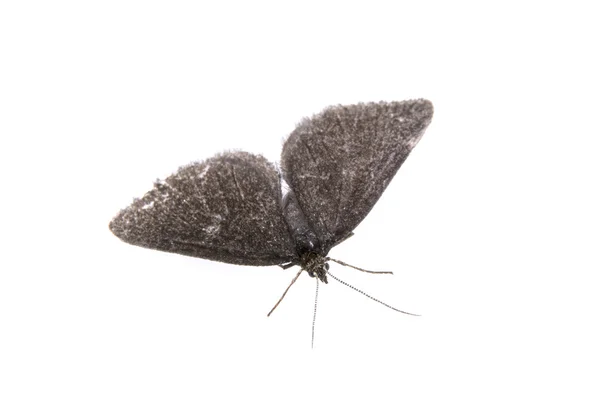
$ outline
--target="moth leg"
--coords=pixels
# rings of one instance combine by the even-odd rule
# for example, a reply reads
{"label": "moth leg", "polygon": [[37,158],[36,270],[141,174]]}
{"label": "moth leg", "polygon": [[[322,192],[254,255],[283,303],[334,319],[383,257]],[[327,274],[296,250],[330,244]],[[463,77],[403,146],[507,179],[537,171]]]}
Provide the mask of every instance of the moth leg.
{"label": "moth leg", "polygon": [[296,281],[300,275],[302,273],[303,269],[300,269],[297,274],[291,282],[280,298],[275,305],[268,314],[267,316],[269,317],[281,302],[291,287]]}
{"label": "moth leg", "polygon": [[377,271],[367,270],[353,266],[344,262],[328,257],[327,256],[326,260],[335,262],[341,265],[353,268],[360,271],[369,273],[378,274],[393,274],[393,272],[391,271]]}
{"label": "moth leg", "polygon": [[284,269],[284,270],[293,266],[298,265],[298,264],[294,262],[290,262],[285,264],[280,264],[279,266]]}

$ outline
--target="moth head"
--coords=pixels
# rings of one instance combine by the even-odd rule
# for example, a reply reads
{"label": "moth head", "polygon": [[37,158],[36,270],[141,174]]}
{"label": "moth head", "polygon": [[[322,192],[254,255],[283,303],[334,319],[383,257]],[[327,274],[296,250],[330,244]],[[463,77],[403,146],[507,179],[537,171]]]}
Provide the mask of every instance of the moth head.
{"label": "moth head", "polygon": [[327,284],[328,283],[327,278],[327,271],[329,270],[329,266],[327,262],[322,265],[320,265],[316,267],[313,271],[308,271],[309,276],[314,278],[315,277],[316,277],[323,282]]}
{"label": "moth head", "polygon": [[301,258],[301,268],[307,271],[310,277],[317,278],[324,283],[328,283],[327,278],[327,272],[329,269],[329,265],[327,262],[327,258],[317,253],[313,252],[306,252]]}

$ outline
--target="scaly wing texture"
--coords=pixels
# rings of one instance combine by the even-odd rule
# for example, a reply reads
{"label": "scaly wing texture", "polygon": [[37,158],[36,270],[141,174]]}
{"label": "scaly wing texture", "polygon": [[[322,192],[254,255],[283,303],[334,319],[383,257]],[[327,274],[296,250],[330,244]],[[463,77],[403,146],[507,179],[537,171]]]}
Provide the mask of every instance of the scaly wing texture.
{"label": "scaly wing texture", "polygon": [[290,261],[297,258],[293,242],[283,215],[280,177],[276,169],[263,157],[242,152],[232,152],[217,156],[200,163],[193,163],[181,168],[163,182],[157,182],[152,190],[117,215],[110,224],[111,231],[125,242],[144,247],[196,257],[236,264],[251,265],[273,265]]}
{"label": "scaly wing texture", "polygon": [[422,99],[398,102],[382,102],[330,107],[311,118],[303,120],[292,133],[283,146],[282,157],[283,176],[295,194],[307,220],[327,251],[339,240],[351,232],[370,211],[419,139],[430,122],[433,114],[433,107],[430,101]]}

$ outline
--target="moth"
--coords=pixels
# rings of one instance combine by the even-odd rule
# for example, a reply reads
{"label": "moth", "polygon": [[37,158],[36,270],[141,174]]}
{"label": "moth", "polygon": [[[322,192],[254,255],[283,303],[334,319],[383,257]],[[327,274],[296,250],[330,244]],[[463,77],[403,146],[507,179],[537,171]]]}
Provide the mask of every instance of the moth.
{"label": "moth", "polygon": [[110,230],[123,241],[137,246],[228,263],[255,266],[279,266],[284,269],[299,265],[299,271],[270,313],[274,310],[304,270],[318,282],[328,283],[329,269],[330,261],[371,273],[391,273],[386,271],[367,271],[328,257],[331,249],[353,235],[353,231],[371,210],[411,151],[420,139],[433,117],[433,105],[428,100],[419,99],[397,102],[376,102],[332,106],[298,124],[283,145],[280,167],[261,156],[240,151],[224,152],[204,161],[187,164],[163,181],[156,181],[153,189],[118,213],[109,225]]}

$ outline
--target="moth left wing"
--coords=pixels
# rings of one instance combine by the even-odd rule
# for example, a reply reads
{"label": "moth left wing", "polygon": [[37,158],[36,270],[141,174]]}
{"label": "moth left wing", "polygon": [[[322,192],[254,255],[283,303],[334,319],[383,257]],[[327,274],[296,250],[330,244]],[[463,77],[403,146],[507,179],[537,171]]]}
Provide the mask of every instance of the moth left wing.
{"label": "moth left wing", "polygon": [[190,164],[181,168],[163,182],[157,182],[152,190],[120,212],[110,223],[110,230],[118,237],[127,243],[148,248],[229,263],[247,265],[274,265],[292,261],[298,257],[282,211],[280,174],[264,157],[243,152],[231,152],[216,156],[203,162]]}

